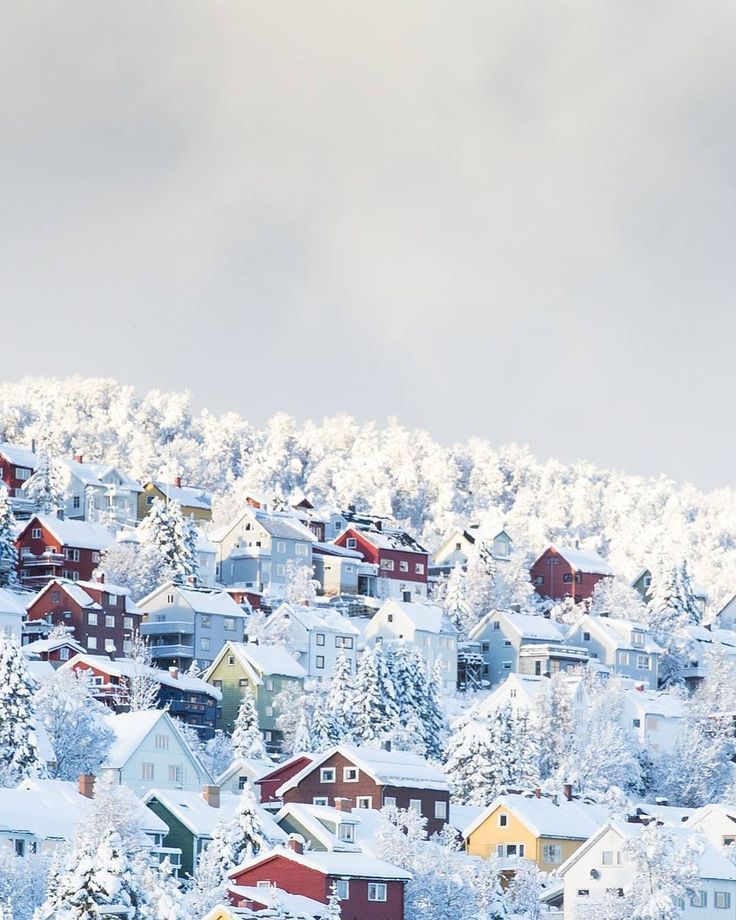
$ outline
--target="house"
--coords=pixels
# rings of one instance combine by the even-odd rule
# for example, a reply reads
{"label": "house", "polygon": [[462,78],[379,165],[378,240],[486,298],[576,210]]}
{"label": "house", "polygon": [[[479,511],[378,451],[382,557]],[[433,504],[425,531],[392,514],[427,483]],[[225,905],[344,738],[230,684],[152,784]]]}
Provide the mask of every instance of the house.
{"label": "house", "polygon": [[[24,857],[37,853],[49,854],[73,841],[77,826],[84,820],[91,810],[94,793],[94,777],[84,776],[76,783],[53,779],[31,778],[23,780],[17,787],[0,789],[0,847],[9,847],[17,857]],[[162,852],[163,840],[169,829],[164,822],[141,806],[138,812],[145,839],[154,854],[170,856],[175,864],[179,854]]]}
{"label": "house", "polygon": [[336,801],[345,799],[344,806],[377,810],[386,805],[414,809],[427,819],[426,827],[429,835],[439,831],[447,823],[449,803],[449,785],[445,775],[421,756],[406,752],[339,744],[316,756],[313,761],[281,785],[276,793],[286,803],[300,803],[335,806]]}
{"label": "house", "polygon": [[7,490],[8,494],[11,498],[22,497],[21,489],[24,483],[29,480],[39,466],[40,458],[35,451],[35,446],[27,447],[0,441],[0,482]]}
{"label": "house", "polygon": [[85,581],[91,578],[100,561],[100,553],[114,542],[113,534],[100,524],[82,521],[69,520],[43,515],[35,515],[23,525],[16,539],[19,561],[19,577],[22,584],[29,587],[37,588],[54,578],[63,578],[74,581]]}
{"label": "house", "polygon": [[413,644],[421,651],[425,661],[427,676],[431,678],[438,660],[442,669],[444,690],[450,692],[455,689],[457,681],[457,631],[440,606],[429,603],[415,603],[392,599],[385,601],[369,622],[365,631],[365,641],[371,644],[379,642],[392,645]]}
{"label": "house", "polygon": [[157,707],[168,711],[171,716],[195,728],[203,739],[213,737],[218,704],[222,698],[220,691],[200,678],[191,676],[174,668],[164,670],[148,667],[128,658],[115,658],[82,653],[74,655],[61,668],[89,678],[95,698],[119,712],[129,709],[129,694],[131,681],[142,673],[159,684]]}
{"label": "house", "polygon": [[[631,584],[634,589],[639,593],[645,603],[650,603],[652,596],[651,589],[653,576],[650,569],[645,568],[640,571]],[[705,614],[708,600],[707,592],[700,586],[693,584],[692,588],[695,601],[702,620]]]}
{"label": "house", "polygon": [[259,723],[268,748],[272,750],[278,749],[282,740],[282,733],[277,727],[276,721],[278,714],[273,703],[278,694],[290,687],[297,689],[301,688],[307,672],[283,646],[236,642],[227,642],[204,675],[204,679],[222,691],[223,697],[221,710],[218,714],[218,727],[227,731],[231,730],[239,709],[245,687],[249,687],[255,700]]}
{"label": "house", "polygon": [[220,776],[216,777],[216,783],[223,792],[240,793],[247,786],[253,786],[256,800],[261,802],[261,792],[260,787],[256,785],[257,780],[271,772],[274,767],[273,761],[236,757],[230,765]]}
{"label": "house", "polygon": [[376,596],[378,571],[377,566],[364,562],[361,554],[356,550],[345,548],[332,543],[316,542],[313,546],[313,565],[315,580],[320,584],[320,594],[329,597],[337,597],[343,595],[355,595]]}
{"label": "house", "polygon": [[428,562],[429,558],[428,552],[407,531],[385,528],[381,525],[369,530],[362,530],[350,525],[334,539],[335,545],[358,551],[364,562],[378,567],[377,596],[381,598],[392,598],[407,601],[427,599]]}
{"label": "house", "polygon": [[602,579],[613,576],[613,571],[603,558],[594,551],[553,545],[547,548],[531,567],[530,576],[533,586],[540,596],[556,601],[573,598],[576,604],[590,599],[596,584]]}
{"label": "house", "polygon": [[141,798],[150,788],[189,790],[197,790],[212,783],[212,778],[206,769],[189,747],[167,711],[157,710],[114,714],[104,717],[104,723],[115,733],[115,739],[106,759],[99,772],[100,778],[118,785],[126,785]]}
{"label": "house", "polygon": [[444,571],[450,571],[457,563],[463,567],[467,565],[469,559],[477,550],[480,543],[496,561],[506,562],[510,559],[513,548],[513,543],[506,529],[481,527],[480,523],[473,523],[464,528],[457,528],[448,535],[433,555],[433,566]]}
{"label": "house", "polygon": [[736,847],[736,807],[726,803],[712,803],[693,810],[683,823],[685,827],[698,831],[720,852],[727,850],[730,857],[736,850],[730,849]]}
{"label": "house", "polygon": [[328,908],[324,904],[302,896],[290,894],[278,888],[269,886],[265,887],[239,889],[244,897],[253,905],[253,909],[219,905],[212,909],[202,920],[251,920],[263,910],[266,918],[272,910],[285,910],[292,920],[328,920]]}
{"label": "house", "polygon": [[283,784],[299,773],[314,760],[315,755],[310,753],[297,753],[286,759],[254,782],[260,789],[260,801],[265,805],[282,804],[277,791]]}
{"label": "house", "polygon": [[144,484],[138,496],[137,511],[138,520],[143,520],[149,512],[156,498],[162,501],[178,501],[184,518],[196,521],[210,522],[212,515],[212,503],[211,496],[203,490],[194,486],[182,486],[181,477],[176,477],[172,484],[161,481],[149,481]]}
{"label": "house", "polygon": [[659,662],[662,650],[649,636],[641,625],[627,621],[584,614],[571,627],[566,638],[566,642],[586,649],[592,659],[596,659],[616,673],[647,685],[652,689],[656,689],[658,685]]}
{"label": "house", "polygon": [[[102,463],[85,462],[82,455],[76,455],[73,460],[65,458],[55,458],[53,462],[58,473],[60,482],[63,486],[64,501],[61,509],[64,519],[97,522],[112,526],[133,525],[137,518],[137,504],[141,486],[114,466]],[[35,475],[22,487],[26,493],[34,481]]]}
{"label": "house", "polygon": [[144,617],[140,632],[149,642],[154,663],[162,667],[176,667],[185,670],[195,661],[200,668],[209,668],[227,641],[240,642],[244,637],[245,612],[225,590],[178,584],[169,581],[159,586],[138,602]]}
{"label": "house", "polygon": [[[604,824],[575,851],[558,870],[564,884],[564,920],[575,920],[582,906],[591,899],[603,897],[608,893],[619,891],[625,895],[632,885],[636,869],[627,852],[627,843],[641,833],[644,824],[610,821]],[[725,917],[731,915],[736,904],[736,867],[710,843],[706,842],[697,857],[698,871],[692,895],[684,898],[679,908],[679,916],[685,920]],[[694,832],[685,827],[669,827],[668,831],[685,840]]]}
{"label": "house", "polygon": [[602,807],[588,800],[572,796],[571,786],[563,786],[560,795],[543,794],[539,789],[527,794],[512,792],[500,795],[474,820],[462,832],[467,854],[471,856],[509,858],[522,858],[532,861],[541,871],[554,872],[589,837],[608,819],[608,812]]}
{"label": "house", "polygon": [[[511,674],[475,707],[478,714],[488,716],[500,709],[509,707],[515,712],[529,713],[533,718],[538,707],[540,700],[548,690],[550,683],[550,677],[516,674]],[[573,720],[577,728],[582,726],[587,719],[591,701],[585,683],[580,677],[571,675],[563,679],[570,696]]]}
{"label": "house", "polygon": [[[143,797],[143,803],[170,829],[164,840],[164,846],[181,851],[181,873],[187,876],[194,876],[199,856],[211,841],[217,823],[222,819],[232,818],[241,800],[241,795],[221,791],[217,785],[205,785],[201,791],[152,788]],[[274,844],[286,842],[287,835],[264,809],[258,807],[257,816],[269,840]]]}
{"label": "house", "polygon": [[682,699],[672,694],[642,689],[641,683],[627,687],[623,694],[623,713],[624,727],[634,736],[643,749],[655,756],[672,752],[682,725],[682,720],[685,716],[685,705]]}
{"label": "house", "polygon": [[[483,676],[495,685],[503,681],[508,674],[520,671],[520,651],[523,646],[541,644],[546,646],[561,645],[564,638],[564,631],[554,622],[542,616],[523,614],[512,611],[492,610],[484,616],[470,631],[470,638],[474,641],[480,642],[480,651],[484,661]],[[539,670],[532,664],[531,669],[524,672],[540,675],[546,673],[540,666]]]}
{"label": "house", "polygon": [[64,662],[68,661],[76,655],[85,652],[84,647],[74,639],[70,634],[49,637],[44,639],[37,639],[22,646],[23,653],[30,659],[38,660],[51,663],[54,668],[60,667]]}
{"label": "house", "polygon": [[27,606],[27,616],[30,623],[43,621],[54,626],[60,625],[72,629],[74,639],[86,650],[93,652],[114,652],[125,654],[131,650],[133,634],[140,628],[142,612],[133,601],[128,589],[99,581],[72,581],[60,578],[52,578],[36,595]]}
{"label": "house", "polygon": [[266,888],[272,885],[290,893],[305,896],[326,904],[334,888],[340,900],[341,920],[404,920],[404,884],[411,879],[411,874],[381,860],[358,853],[319,852],[305,851],[299,840],[291,838],[288,847],[267,851],[237,867],[228,874],[231,882],[229,893],[236,906],[253,906],[257,903],[240,893],[243,888]]}
{"label": "house", "polygon": [[289,834],[298,834],[304,839],[310,850],[340,852],[362,852],[362,847],[358,844],[361,819],[359,812],[366,810],[351,809],[351,800],[337,799],[337,807],[299,803],[286,803],[274,817],[280,827]]}
{"label": "house", "polygon": [[255,588],[259,591],[272,596],[283,597],[288,579],[287,565],[312,568],[312,546],[316,541],[314,533],[289,512],[272,512],[248,506],[240,517],[224,528],[208,534],[218,550],[218,578],[222,584]]}
{"label": "house", "polygon": [[676,679],[684,683],[691,692],[695,690],[710,671],[709,653],[717,649],[736,666],[736,630],[719,628],[712,624],[708,626],[696,625],[688,626],[681,630],[681,637],[684,641],[683,662],[676,672]]}
{"label": "house", "polygon": [[14,637],[20,646],[22,639],[22,628],[26,615],[25,605],[23,595],[6,588],[0,588],[0,636]]}
{"label": "house", "polygon": [[263,630],[263,639],[274,641],[285,632],[288,636],[287,646],[305,670],[308,677],[331,680],[337,658],[341,655],[347,658],[351,666],[351,671],[355,674],[356,667],[359,630],[335,609],[328,607],[311,607],[292,604],[282,604],[267,620]]}

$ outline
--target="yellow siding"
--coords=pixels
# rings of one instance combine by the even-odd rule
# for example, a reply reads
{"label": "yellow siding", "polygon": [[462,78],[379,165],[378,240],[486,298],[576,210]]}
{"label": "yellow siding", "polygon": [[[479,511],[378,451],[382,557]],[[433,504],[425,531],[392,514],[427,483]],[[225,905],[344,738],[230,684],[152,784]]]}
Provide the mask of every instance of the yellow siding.
{"label": "yellow siding", "polygon": [[[165,494],[150,483],[143,487],[144,491],[138,494],[138,519],[142,520],[146,517],[150,510],[150,506],[147,502],[147,498],[151,495],[165,501]],[[210,521],[212,516],[211,510],[182,505],[182,512],[185,518],[192,518],[196,521]]]}

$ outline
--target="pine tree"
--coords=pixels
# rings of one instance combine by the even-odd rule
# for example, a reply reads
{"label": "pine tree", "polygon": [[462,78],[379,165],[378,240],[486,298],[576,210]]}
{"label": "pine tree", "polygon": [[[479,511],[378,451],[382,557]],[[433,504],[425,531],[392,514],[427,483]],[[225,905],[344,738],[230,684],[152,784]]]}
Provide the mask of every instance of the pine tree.
{"label": "pine tree", "polygon": [[336,660],[324,710],[322,717],[324,729],[332,738],[334,744],[343,741],[349,741],[353,739],[355,727],[355,683],[353,678],[351,662],[342,651]]}
{"label": "pine tree", "polygon": [[[321,752],[345,740],[346,736],[340,733],[337,723],[329,709],[326,699],[322,699],[315,707],[312,721],[310,737],[311,751]],[[294,752],[296,753],[298,749],[295,743]]]}
{"label": "pine tree", "polygon": [[134,663],[133,670],[128,682],[126,693],[120,702],[126,702],[131,712],[151,710],[157,708],[157,703],[160,690],[160,683],[154,672],[150,646],[137,630],[133,635],[129,657]]}
{"label": "pine tree", "polygon": [[304,605],[308,606],[316,604],[318,582],[314,580],[312,569],[308,566],[295,564],[292,559],[286,563],[286,583],[284,595],[287,604]]}
{"label": "pine tree", "polygon": [[439,700],[443,674],[441,663],[439,659],[435,664],[432,678],[424,681],[424,696],[418,712],[418,717],[423,729],[426,757],[440,761],[445,741],[446,730],[444,717]]}
{"label": "pine tree", "polygon": [[398,709],[395,690],[391,676],[389,666],[381,645],[377,645],[363,653],[356,678],[354,698],[352,706],[355,722],[355,740],[359,743],[377,742],[389,735],[398,718]]}
{"label": "pine tree", "polygon": [[150,512],[138,529],[144,542],[159,549],[162,563],[165,569],[171,572],[176,583],[183,583],[191,576],[197,576],[196,540],[192,540],[191,524],[184,519],[179,502],[175,500],[167,502],[157,498],[152,503]]}
{"label": "pine tree", "polygon": [[327,903],[327,913],[325,916],[325,920],[341,920],[342,914],[340,903],[335,884],[334,883]]}
{"label": "pine tree", "polygon": [[235,756],[247,759],[267,760],[267,754],[263,736],[259,727],[258,716],[255,699],[249,686],[245,686],[242,699],[234,725],[232,736],[233,750]]}
{"label": "pine tree", "polygon": [[488,718],[466,714],[455,723],[447,745],[445,760],[445,769],[451,784],[454,797],[462,804],[486,807],[496,795],[496,780],[491,768],[492,750],[493,741]]}
{"label": "pine tree", "polygon": [[490,717],[491,756],[488,771],[493,780],[493,792],[494,796],[510,788],[522,788],[537,784],[539,779],[538,762],[538,751],[535,737],[529,728],[528,715],[523,711],[516,712],[509,706],[498,708]]}
{"label": "pine tree", "polygon": [[540,761],[539,766],[541,779],[553,778],[563,765],[569,762],[575,731],[571,699],[564,673],[558,672],[553,675],[536,702],[534,716],[535,734],[539,741]]}
{"label": "pine tree", "polygon": [[35,682],[28,671],[24,657],[14,636],[0,635],[0,786],[15,786],[22,778],[39,772],[42,768],[38,755],[33,727]]}
{"label": "pine tree", "polygon": [[466,601],[472,613],[472,621],[468,628],[472,628],[493,606],[494,588],[496,577],[496,563],[490,548],[484,540],[478,540],[474,551],[470,552],[465,572],[465,593]]}
{"label": "pine tree", "polygon": [[293,744],[293,753],[305,752],[313,750],[313,744],[311,736],[310,727],[307,716],[306,707],[302,707],[297,723]]}
{"label": "pine tree", "polygon": [[467,632],[475,624],[475,615],[467,599],[466,582],[466,576],[460,564],[456,563],[449,575],[446,588],[444,603],[445,610],[451,622],[462,636],[467,636]]}
{"label": "pine tree", "polygon": [[231,818],[221,818],[214,830],[212,840],[208,847],[210,861],[215,865],[219,865],[221,878],[225,878],[228,872],[245,861],[257,855],[261,849],[268,847],[271,843],[263,827],[251,787],[247,784],[241,794],[235,813]]}
{"label": "pine tree", "polygon": [[51,459],[46,455],[41,455],[38,468],[25,485],[26,496],[33,502],[36,513],[44,515],[56,515],[63,509],[65,502],[65,484],[63,470],[58,461]]}
{"label": "pine tree", "polygon": [[0,484],[0,587],[15,587],[18,583],[17,573],[18,557],[15,541],[15,531],[16,521],[6,488]]}

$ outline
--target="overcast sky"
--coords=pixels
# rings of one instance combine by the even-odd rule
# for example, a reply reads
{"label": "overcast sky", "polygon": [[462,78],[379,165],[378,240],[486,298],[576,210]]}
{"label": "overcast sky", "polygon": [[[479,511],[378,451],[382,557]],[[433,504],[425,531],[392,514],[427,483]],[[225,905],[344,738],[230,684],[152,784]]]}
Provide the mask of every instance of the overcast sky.
{"label": "overcast sky", "polygon": [[547,2],[438,0],[301,2],[39,0],[5,5],[0,33],[0,292],[0,377],[11,380],[29,373],[107,375],[140,387],[188,388],[202,407],[239,410],[257,424],[279,409],[303,419],[346,411],[365,421],[394,415],[448,443],[477,435],[498,443],[527,442],[540,458],[582,459],[648,474],[663,472],[705,487],[736,483],[732,402],[736,334],[734,233],[736,157],[736,3],[685,0]]}

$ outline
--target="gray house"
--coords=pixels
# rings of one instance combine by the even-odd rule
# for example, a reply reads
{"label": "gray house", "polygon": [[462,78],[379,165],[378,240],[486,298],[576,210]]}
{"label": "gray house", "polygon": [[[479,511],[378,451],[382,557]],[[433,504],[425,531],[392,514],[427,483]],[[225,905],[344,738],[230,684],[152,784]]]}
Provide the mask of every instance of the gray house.
{"label": "gray house", "polygon": [[648,635],[644,627],[632,622],[606,617],[601,617],[584,614],[570,629],[565,641],[586,649],[592,659],[596,659],[616,673],[631,678],[648,686],[657,690],[659,663],[662,650]]}
{"label": "gray house", "polygon": [[558,625],[543,616],[522,614],[511,611],[494,610],[485,615],[470,632],[470,639],[480,643],[480,651],[484,660],[483,675],[494,686],[502,682],[508,675],[519,671],[520,650],[523,646],[534,643],[546,645],[562,644],[565,635]]}
{"label": "gray house", "polygon": [[169,582],[160,586],[138,603],[145,616],[140,628],[141,634],[149,641],[155,666],[160,668],[173,667],[187,669],[194,660],[201,669],[210,666],[227,641],[243,642],[246,613],[227,592],[217,589],[179,585]]}
{"label": "gray house", "polygon": [[289,561],[297,566],[313,567],[312,547],[316,539],[314,533],[289,512],[274,512],[248,507],[240,517],[224,528],[208,535],[217,548],[217,576],[223,585],[244,587],[275,596],[282,596],[287,582],[287,568]]}

